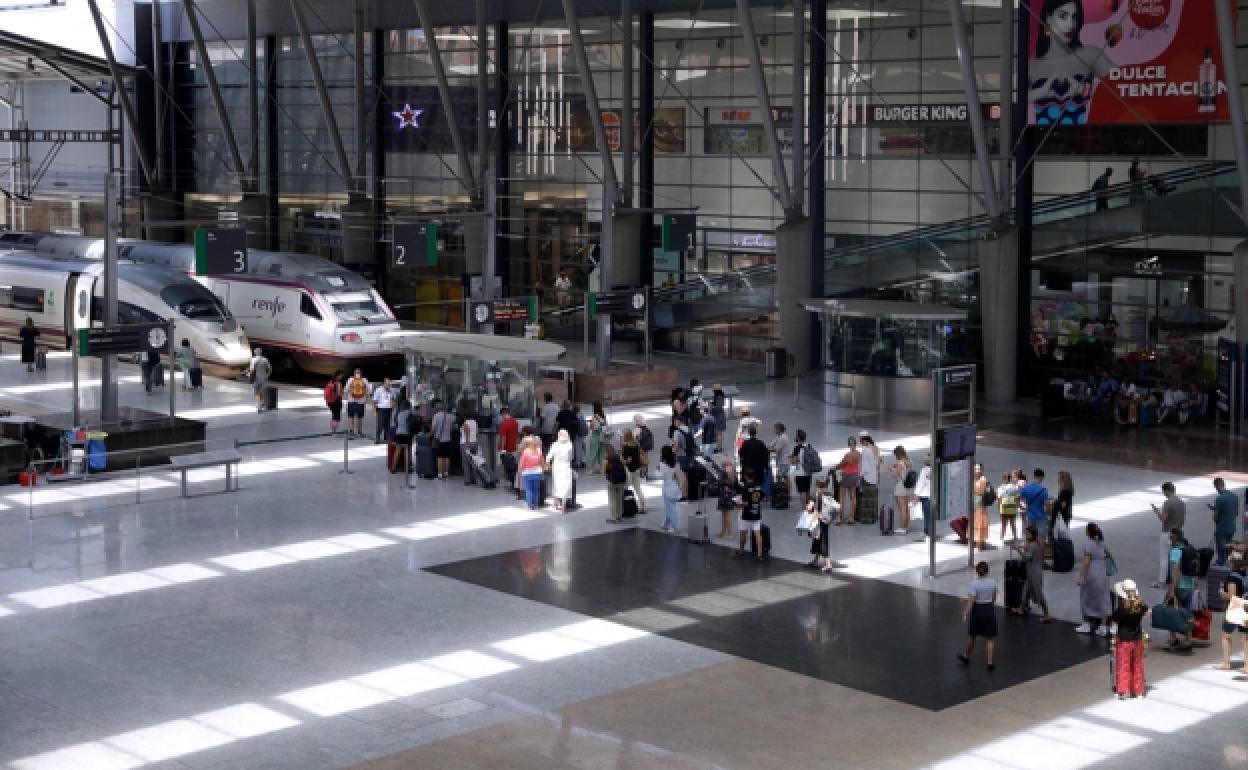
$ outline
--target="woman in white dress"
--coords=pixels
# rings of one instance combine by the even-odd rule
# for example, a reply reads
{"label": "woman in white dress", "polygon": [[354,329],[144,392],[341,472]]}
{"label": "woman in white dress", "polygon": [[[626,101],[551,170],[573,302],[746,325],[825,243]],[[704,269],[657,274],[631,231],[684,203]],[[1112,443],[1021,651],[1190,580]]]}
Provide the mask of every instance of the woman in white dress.
{"label": "woman in white dress", "polygon": [[574,453],[574,448],[567,430],[560,430],[557,435],[557,439],[552,445],[546,456],[546,461],[552,477],[552,504],[555,510],[563,512],[565,503],[572,496],[573,478],[572,462]]}

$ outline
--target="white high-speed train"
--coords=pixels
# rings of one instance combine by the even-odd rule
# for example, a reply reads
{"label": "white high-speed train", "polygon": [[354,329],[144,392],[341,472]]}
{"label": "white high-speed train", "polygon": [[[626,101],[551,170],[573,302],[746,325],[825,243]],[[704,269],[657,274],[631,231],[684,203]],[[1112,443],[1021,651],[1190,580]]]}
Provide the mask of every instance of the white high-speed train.
{"label": "white high-speed train", "polygon": [[[381,347],[381,335],[401,328],[390,309],[365,278],[321,257],[292,253],[248,250],[248,273],[228,276],[193,276],[195,261],[193,245],[121,239],[118,246],[118,258],[169,268],[188,274],[222,300],[242,326],[253,344],[264,348],[266,356],[280,369],[297,367],[322,374],[376,364],[399,366],[402,357]],[[105,243],[101,238],[30,233],[0,236],[0,244],[41,254],[101,260]]]}
{"label": "white high-speed train", "polygon": [[[204,369],[214,374],[233,376],[245,369],[251,357],[247,335],[215,295],[180,272],[158,266],[118,262],[118,318],[121,323],[175,322],[175,346],[187,338]],[[35,253],[10,251],[0,254],[0,337],[17,340],[19,329],[29,316],[40,331],[39,342],[53,349],[66,349],[75,331],[103,322],[103,264],[99,261],[49,257]]]}

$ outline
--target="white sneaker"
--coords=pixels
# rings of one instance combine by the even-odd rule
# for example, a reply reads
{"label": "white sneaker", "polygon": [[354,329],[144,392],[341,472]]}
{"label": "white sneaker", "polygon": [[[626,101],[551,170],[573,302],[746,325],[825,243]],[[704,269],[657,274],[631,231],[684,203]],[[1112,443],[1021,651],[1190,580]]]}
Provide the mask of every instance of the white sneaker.
{"label": "white sneaker", "polygon": [[908,534],[908,530],[899,528],[894,530],[893,535],[904,535]]}
{"label": "white sneaker", "polygon": [[1118,628],[1116,623],[1109,626],[1108,634],[1113,635],[1117,634]]}
{"label": "white sneaker", "polygon": [[1101,626],[1096,630],[1096,635],[1100,637],[1107,637],[1109,634],[1108,628]]}
{"label": "white sneaker", "polygon": [[1086,634],[1091,632],[1091,627],[1089,623],[1084,623],[1074,629],[1075,633]]}

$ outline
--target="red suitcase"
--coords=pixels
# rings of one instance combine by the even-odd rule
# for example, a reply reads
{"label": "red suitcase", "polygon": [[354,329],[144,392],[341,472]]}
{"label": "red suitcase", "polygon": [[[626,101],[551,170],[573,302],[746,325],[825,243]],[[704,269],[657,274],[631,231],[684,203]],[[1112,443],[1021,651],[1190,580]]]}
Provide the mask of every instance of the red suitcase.
{"label": "red suitcase", "polygon": [[965,516],[960,516],[950,520],[949,524],[950,528],[958,537],[959,543],[966,544],[968,541],[967,535],[969,526],[969,517]]}
{"label": "red suitcase", "polygon": [[386,459],[387,469],[392,473],[400,473],[404,471],[404,447],[392,441],[388,441]]}

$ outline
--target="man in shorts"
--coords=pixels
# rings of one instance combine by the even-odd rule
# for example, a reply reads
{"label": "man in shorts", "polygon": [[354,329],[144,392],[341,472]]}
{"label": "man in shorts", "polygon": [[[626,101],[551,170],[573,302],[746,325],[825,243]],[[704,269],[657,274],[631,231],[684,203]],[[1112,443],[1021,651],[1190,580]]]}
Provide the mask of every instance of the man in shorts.
{"label": "man in shorts", "polygon": [[438,479],[445,482],[448,478],[451,459],[455,450],[453,435],[455,424],[455,417],[447,411],[444,404],[440,401],[435,401],[435,411],[431,424],[431,432],[437,464]]}
{"label": "man in shorts", "polygon": [[366,405],[369,394],[369,383],[362,375],[361,370],[357,368],[343,390],[347,408],[348,432],[358,437],[363,437],[362,428]]}
{"label": "man in shorts", "polygon": [[762,536],[762,507],[763,493],[761,485],[754,468],[745,468],[739,527],[739,546],[735,556],[742,557],[747,555],[746,546],[748,537],[753,537],[757,561],[762,562],[765,558]]}

